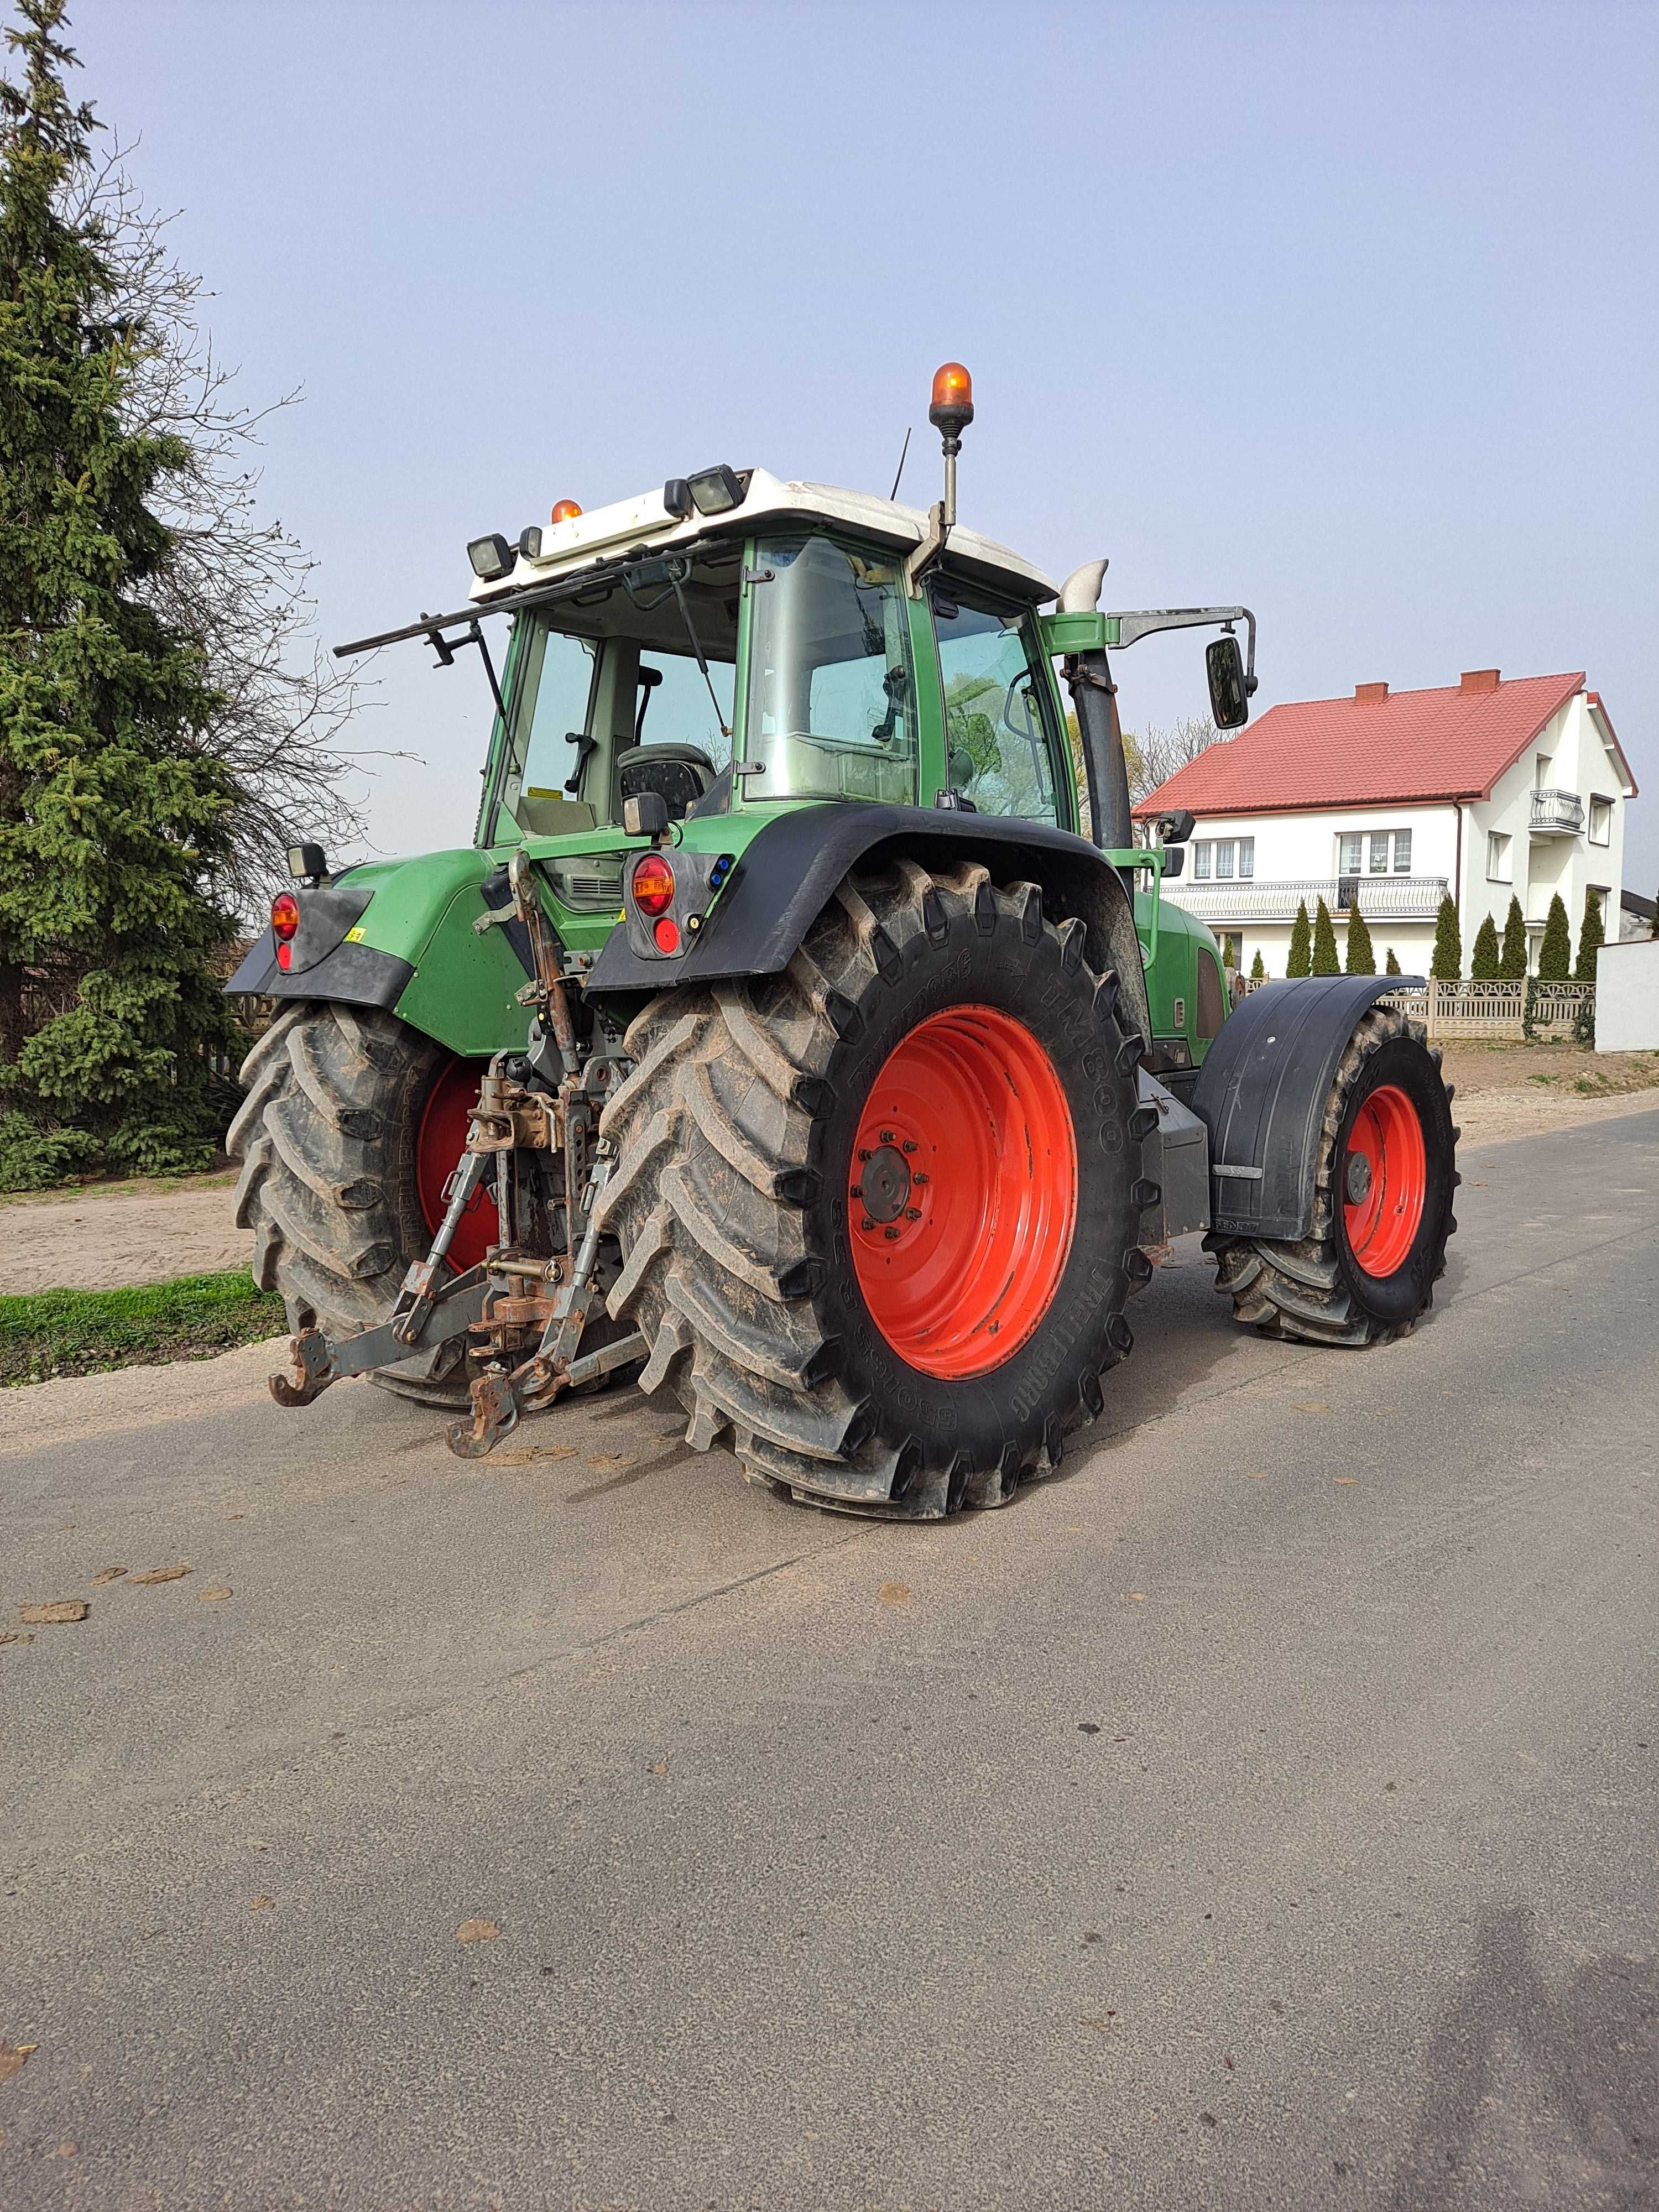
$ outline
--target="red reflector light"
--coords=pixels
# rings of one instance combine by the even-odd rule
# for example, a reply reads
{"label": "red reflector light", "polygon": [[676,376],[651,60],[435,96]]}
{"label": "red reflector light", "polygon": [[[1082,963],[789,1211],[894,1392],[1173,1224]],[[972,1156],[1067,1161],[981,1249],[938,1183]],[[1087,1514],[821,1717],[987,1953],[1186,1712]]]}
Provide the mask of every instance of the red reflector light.
{"label": "red reflector light", "polygon": [[653,852],[641,856],[632,872],[631,887],[634,899],[640,910],[649,918],[663,915],[672,901],[676,882],[672,868],[659,853]]}
{"label": "red reflector light", "polygon": [[292,946],[288,941],[281,941],[276,945],[276,962],[280,970],[288,971],[291,966]]}
{"label": "red reflector light", "polygon": [[301,917],[298,902],[291,893],[283,892],[272,900],[270,910],[271,928],[279,944],[284,945],[296,933]]}
{"label": "red reflector light", "polygon": [[673,953],[678,951],[681,940],[681,934],[678,925],[672,916],[665,915],[654,925],[653,938],[658,949],[664,953]]}

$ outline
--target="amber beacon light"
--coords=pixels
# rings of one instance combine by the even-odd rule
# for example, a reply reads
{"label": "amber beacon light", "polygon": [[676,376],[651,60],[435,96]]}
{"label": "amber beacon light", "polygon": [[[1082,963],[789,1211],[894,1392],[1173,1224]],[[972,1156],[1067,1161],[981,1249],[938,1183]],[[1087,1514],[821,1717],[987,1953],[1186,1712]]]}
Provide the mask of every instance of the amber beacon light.
{"label": "amber beacon light", "polygon": [[949,439],[956,438],[974,418],[971,376],[965,366],[957,362],[946,362],[937,369],[933,377],[928,421]]}
{"label": "amber beacon light", "polygon": [[550,522],[555,526],[580,517],[582,512],[580,506],[574,500],[564,498],[556,502],[551,509]]}

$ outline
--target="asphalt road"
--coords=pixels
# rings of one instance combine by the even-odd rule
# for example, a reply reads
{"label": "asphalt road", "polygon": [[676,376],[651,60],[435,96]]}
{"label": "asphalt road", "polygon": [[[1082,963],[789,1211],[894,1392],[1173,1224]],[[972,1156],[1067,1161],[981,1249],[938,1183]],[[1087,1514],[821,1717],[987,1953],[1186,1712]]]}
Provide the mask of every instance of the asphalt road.
{"label": "asphalt road", "polygon": [[[628,1394],[551,1416],[478,1468],[449,1457],[429,1416],[358,1385],[288,1415],[258,1394],[258,1356],[31,1395],[54,1426],[32,1440],[16,1394],[0,1428],[0,1604],[87,1596],[89,1617],[2,1650],[0,2040],[40,2047],[0,2087],[0,2206],[848,2208],[1647,2205],[1659,2203],[1659,1112],[1465,1154],[1461,1234],[1440,1307],[1410,1340],[1371,1354],[1288,1351],[1234,1332],[1191,1241],[1133,1309],[1139,1341],[1087,1453],[1006,1512],[926,1528],[878,1527],[793,1509],[742,1486],[725,1455],[684,1456],[666,1406]],[[188,1561],[191,1575],[141,1587],[138,1571]]]}

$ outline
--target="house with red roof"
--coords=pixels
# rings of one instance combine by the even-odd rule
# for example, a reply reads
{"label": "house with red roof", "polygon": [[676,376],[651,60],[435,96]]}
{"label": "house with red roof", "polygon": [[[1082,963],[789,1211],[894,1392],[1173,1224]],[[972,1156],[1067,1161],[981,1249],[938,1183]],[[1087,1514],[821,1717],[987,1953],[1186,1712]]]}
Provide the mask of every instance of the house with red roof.
{"label": "house with red roof", "polygon": [[1607,937],[1619,937],[1625,806],[1637,788],[1605,706],[1582,672],[1506,680],[1492,669],[1466,672],[1456,686],[1394,693],[1386,683],[1360,683],[1351,697],[1278,704],[1231,740],[1212,745],[1134,808],[1142,823],[1184,809],[1195,818],[1182,874],[1164,893],[1207,924],[1222,941],[1230,965],[1248,970],[1258,950],[1270,975],[1284,975],[1297,905],[1324,897],[1345,951],[1346,918],[1357,906],[1370,932],[1379,971],[1392,947],[1405,973],[1427,973],[1441,898],[1449,891],[1460,915],[1465,975],[1477,929],[1489,913],[1501,933],[1511,896],[1520,899],[1534,968],[1552,896],[1562,896],[1576,936],[1588,889],[1601,892]]}

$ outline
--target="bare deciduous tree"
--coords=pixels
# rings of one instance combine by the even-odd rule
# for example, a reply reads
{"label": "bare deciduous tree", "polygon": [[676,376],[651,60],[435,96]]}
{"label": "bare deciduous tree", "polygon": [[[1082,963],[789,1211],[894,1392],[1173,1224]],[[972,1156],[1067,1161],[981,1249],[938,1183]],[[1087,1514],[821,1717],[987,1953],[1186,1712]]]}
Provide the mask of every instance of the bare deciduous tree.
{"label": "bare deciduous tree", "polygon": [[161,516],[175,536],[170,556],[143,587],[161,616],[202,641],[219,708],[200,735],[201,747],[227,768],[239,797],[232,819],[234,851],[226,896],[246,915],[260,911],[291,842],[307,835],[333,849],[362,836],[362,813],[344,787],[349,773],[374,757],[343,743],[361,688],[306,637],[313,608],[307,583],[315,564],[279,521],[261,520],[256,504],[261,475],[253,462],[263,422],[299,398],[292,392],[262,410],[243,407],[229,396],[235,373],[221,363],[201,320],[205,287],[173,257],[167,234],[170,219],[147,209],[124,165],[131,149],[116,147],[103,161],[82,169],[67,217],[94,219],[115,287],[111,312],[133,327],[140,356],[124,410],[132,429],[177,436],[189,458],[167,480]]}
{"label": "bare deciduous tree", "polygon": [[1124,732],[1132,801],[1138,803],[1215,744],[1227,742],[1233,732],[1218,731],[1209,716],[1180,718],[1170,729],[1151,725],[1142,730]]}

